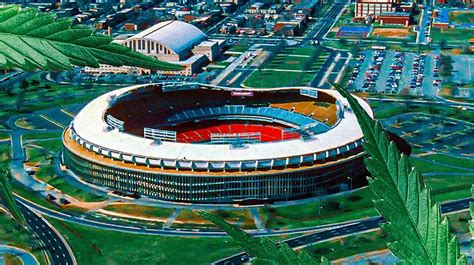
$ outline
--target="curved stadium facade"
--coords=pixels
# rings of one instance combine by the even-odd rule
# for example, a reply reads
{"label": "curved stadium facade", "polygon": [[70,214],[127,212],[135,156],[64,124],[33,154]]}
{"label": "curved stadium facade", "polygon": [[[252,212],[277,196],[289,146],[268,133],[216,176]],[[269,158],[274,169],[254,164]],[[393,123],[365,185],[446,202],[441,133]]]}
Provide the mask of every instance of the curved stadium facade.
{"label": "curved stadium facade", "polygon": [[[351,111],[346,100],[335,91],[310,88],[285,88],[268,90],[240,91],[201,85],[156,84],[135,86],[112,91],[93,100],[80,111],[63,135],[64,150],[63,155],[63,164],[84,181],[100,186],[165,201],[191,203],[233,203],[252,204],[306,198],[337,190],[350,179],[365,178],[367,173],[362,160],[364,153],[361,145],[362,135],[355,116]],[[372,115],[370,108],[365,102],[359,100],[364,108]]]}

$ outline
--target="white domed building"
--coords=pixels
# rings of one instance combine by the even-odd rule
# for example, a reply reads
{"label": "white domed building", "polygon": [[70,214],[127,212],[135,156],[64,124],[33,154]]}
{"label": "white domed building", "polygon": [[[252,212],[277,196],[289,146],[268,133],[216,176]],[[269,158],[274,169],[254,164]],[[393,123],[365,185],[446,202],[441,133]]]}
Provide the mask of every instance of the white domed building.
{"label": "white domed building", "polygon": [[[172,74],[191,75],[200,70],[202,66],[206,65],[209,61],[213,61],[219,54],[224,45],[225,41],[211,41],[207,40],[207,36],[198,28],[191,24],[176,20],[161,22],[139,33],[124,39],[119,38],[114,40],[114,42],[121,44],[145,55],[154,57],[163,61],[177,64],[183,66],[183,70],[179,71],[158,71],[167,74]],[[95,68],[85,67],[85,71],[92,74],[96,74],[115,73],[113,74],[123,73],[127,74],[133,72],[140,74],[149,72],[151,70],[125,66],[118,67],[102,64],[100,68]]]}
{"label": "white domed building", "polygon": [[190,24],[180,21],[174,20],[176,21],[167,21],[159,23],[123,41],[122,44],[134,50],[146,55],[153,56],[163,61],[176,62],[183,60],[189,53],[193,47],[207,38],[207,36],[198,28]]}

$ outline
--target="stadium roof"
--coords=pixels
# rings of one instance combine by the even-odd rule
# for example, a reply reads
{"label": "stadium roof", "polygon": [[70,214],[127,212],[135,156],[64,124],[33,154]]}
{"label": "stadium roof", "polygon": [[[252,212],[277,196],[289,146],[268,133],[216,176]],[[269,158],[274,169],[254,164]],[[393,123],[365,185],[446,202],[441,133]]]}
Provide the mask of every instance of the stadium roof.
{"label": "stadium roof", "polygon": [[[233,149],[224,144],[217,145],[207,144],[192,144],[172,142],[163,142],[159,145],[153,144],[153,140],[113,130],[103,130],[107,126],[103,116],[109,105],[110,99],[145,85],[136,85],[138,86],[127,87],[112,91],[93,100],[78,113],[73,122],[76,133],[84,140],[97,146],[106,147],[117,152],[145,157],[165,159],[171,161],[228,161],[261,160],[288,157],[295,157],[320,152],[347,145],[360,140],[363,136],[354,113],[346,109],[340,122],[327,132],[319,134],[313,139],[309,141],[304,141],[299,139],[277,142],[252,144],[243,149]],[[323,91],[341,101],[343,105],[348,105],[347,100],[334,90],[325,90]],[[357,98],[364,108],[372,116],[374,116],[368,104],[361,99]]]}
{"label": "stadium roof", "polygon": [[176,53],[180,53],[188,49],[192,48],[193,45],[202,40],[206,38],[206,36],[201,30],[194,26],[190,24],[180,21],[174,20],[176,21],[167,21],[159,23],[131,37],[130,39],[146,39],[156,41],[166,46],[171,49]]}

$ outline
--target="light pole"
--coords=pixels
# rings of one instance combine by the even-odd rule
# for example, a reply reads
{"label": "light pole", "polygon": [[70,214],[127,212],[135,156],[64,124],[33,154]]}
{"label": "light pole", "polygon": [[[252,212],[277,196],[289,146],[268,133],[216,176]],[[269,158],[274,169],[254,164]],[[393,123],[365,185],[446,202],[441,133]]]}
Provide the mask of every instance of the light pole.
{"label": "light pole", "polygon": [[352,190],[352,178],[351,177],[347,177],[348,180],[350,180],[350,190]]}

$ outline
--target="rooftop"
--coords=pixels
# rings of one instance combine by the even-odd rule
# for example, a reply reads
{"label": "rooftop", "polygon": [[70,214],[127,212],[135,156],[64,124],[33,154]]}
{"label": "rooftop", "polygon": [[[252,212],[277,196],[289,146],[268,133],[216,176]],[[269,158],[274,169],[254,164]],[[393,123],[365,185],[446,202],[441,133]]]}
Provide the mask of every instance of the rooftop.
{"label": "rooftop", "polygon": [[206,38],[206,35],[198,28],[188,23],[183,22],[175,20],[176,21],[167,21],[159,23],[129,38],[132,39],[146,39],[159,42],[171,49],[176,53],[180,53],[191,48],[196,43]]}

